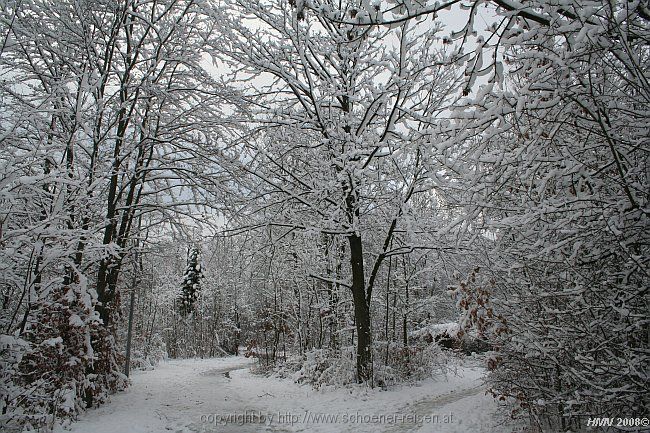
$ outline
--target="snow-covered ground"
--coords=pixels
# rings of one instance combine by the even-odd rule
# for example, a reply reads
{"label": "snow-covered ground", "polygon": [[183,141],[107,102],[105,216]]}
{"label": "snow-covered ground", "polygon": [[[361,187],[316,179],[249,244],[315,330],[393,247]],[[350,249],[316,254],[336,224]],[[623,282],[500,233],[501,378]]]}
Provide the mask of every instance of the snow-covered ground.
{"label": "snow-covered ground", "polygon": [[442,432],[512,432],[515,427],[503,423],[503,418],[496,414],[498,406],[491,397],[485,395],[485,387],[481,381],[484,371],[478,367],[464,366],[458,368],[457,374],[424,381],[412,386],[406,385],[385,390],[364,388],[315,390],[309,386],[296,384],[289,379],[256,375],[250,372],[251,360],[241,357],[165,361],[153,371],[132,373],[133,384],[127,391],[113,396],[109,403],[97,409],[86,412],[79,421],[66,428],[57,427],[56,433],[158,433],[168,431],[177,433],[206,432],[415,432],[423,433]]}

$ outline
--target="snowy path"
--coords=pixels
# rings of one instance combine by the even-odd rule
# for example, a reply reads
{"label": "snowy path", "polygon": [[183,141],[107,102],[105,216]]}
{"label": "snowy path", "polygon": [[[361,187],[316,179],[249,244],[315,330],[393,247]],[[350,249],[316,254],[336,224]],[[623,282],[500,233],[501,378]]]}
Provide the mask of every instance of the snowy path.
{"label": "snowy path", "polygon": [[60,428],[55,432],[92,433],[148,433],[171,432],[177,433],[242,432],[382,432],[390,433],[411,432],[429,433],[436,432],[510,432],[514,429],[500,426],[494,415],[497,405],[490,397],[485,396],[485,389],[481,382],[482,370],[477,368],[459,368],[459,374],[424,381],[414,386],[404,386],[386,391],[360,388],[317,391],[308,386],[297,385],[289,379],[268,378],[251,374],[248,370],[252,362],[242,356],[218,359],[169,361],[148,372],[133,372],[133,384],[126,392],[113,396],[110,403],[84,414],[79,421],[65,429]]}

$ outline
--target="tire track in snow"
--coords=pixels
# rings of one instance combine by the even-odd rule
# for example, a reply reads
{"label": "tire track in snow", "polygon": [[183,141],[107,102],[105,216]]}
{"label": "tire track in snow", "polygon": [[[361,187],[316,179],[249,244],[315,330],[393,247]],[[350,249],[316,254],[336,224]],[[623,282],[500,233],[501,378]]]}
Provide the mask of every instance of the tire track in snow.
{"label": "tire track in snow", "polygon": [[[434,397],[425,398],[404,406],[400,410],[401,414],[417,415],[419,421],[415,422],[407,422],[389,425],[384,431],[384,433],[397,433],[412,432],[420,430],[423,425],[423,417],[437,415],[440,419],[445,414],[443,408],[450,404],[479,394],[487,389],[485,385],[479,385],[474,387],[451,391],[447,393]],[[431,424],[432,427],[437,424]]]}
{"label": "tire track in snow", "polygon": [[[200,371],[195,378],[215,378],[214,386],[220,386],[222,391],[226,389],[227,393],[226,401],[233,403],[238,403],[235,409],[231,408],[227,411],[236,411],[243,406],[243,410],[257,410],[244,401],[240,396],[236,395],[236,388],[231,383],[231,372],[240,370],[244,370],[250,367],[250,362],[246,362],[226,367],[218,367]],[[224,425],[217,423],[211,423],[198,420],[190,423],[185,423],[181,422],[174,425],[169,425],[167,429],[176,433],[192,433],[235,432],[242,432],[246,427],[235,423]]]}

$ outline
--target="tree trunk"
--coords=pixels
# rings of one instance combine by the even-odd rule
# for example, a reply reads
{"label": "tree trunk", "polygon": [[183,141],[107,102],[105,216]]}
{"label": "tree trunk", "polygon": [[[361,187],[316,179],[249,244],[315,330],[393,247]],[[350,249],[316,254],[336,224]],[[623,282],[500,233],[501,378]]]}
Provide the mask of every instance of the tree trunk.
{"label": "tree trunk", "polygon": [[371,382],[373,377],[372,364],[372,358],[370,318],[370,309],[366,299],[365,282],[363,260],[363,250],[360,236],[355,234],[348,237],[350,248],[350,256],[352,276],[352,290],[357,337],[357,379],[359,383]]}

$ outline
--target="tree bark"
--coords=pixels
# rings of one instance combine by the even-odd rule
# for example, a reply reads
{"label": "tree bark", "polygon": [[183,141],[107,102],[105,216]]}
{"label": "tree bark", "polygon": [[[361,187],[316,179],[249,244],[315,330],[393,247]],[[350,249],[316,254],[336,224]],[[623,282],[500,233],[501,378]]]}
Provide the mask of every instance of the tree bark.
{"label": "tree bark", "polygon": [[361,239],[359,235],[355,234],[347,237],[350,247],[350,259],[352,275],[352,289],[357,337],[357,379],[359,383],[371,382],[373,377],[372,358],[372,345],[370,321],[370,309],[366,299],[365,281],[363,259],[363,251]]}

